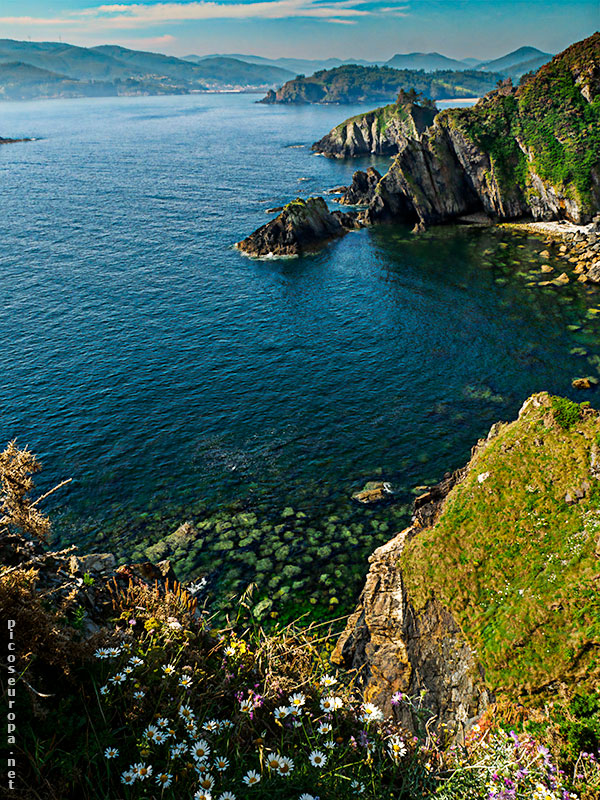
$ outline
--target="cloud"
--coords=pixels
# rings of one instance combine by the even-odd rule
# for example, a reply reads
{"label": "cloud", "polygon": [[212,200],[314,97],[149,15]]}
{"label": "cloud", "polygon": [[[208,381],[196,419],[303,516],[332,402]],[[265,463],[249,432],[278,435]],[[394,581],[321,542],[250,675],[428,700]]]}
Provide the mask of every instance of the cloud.
{"label": "cloud", "polygon": [[278,19],[307,18],[342,24],[352,24],[360,19],[378,13],[372,8],[360,8],[369,0],[256,0],[252,2],[218,2],[214,0],[201,0],[189,2],[133,3],[106,4],[70,13],[58,18],[48,19],[29,17],[0,17],[0,23],[29,25],[36,24],[85,26],[96,30],[117,29],[137,29],[155,25],[191,21],[221,19]]}

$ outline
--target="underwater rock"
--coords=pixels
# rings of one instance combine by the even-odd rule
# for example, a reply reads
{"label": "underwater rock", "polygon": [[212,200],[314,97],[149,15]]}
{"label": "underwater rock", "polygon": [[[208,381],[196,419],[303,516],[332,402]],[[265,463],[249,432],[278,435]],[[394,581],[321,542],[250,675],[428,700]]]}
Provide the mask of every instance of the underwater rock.
{"label": "underwater rock", "polygon": [[388,500],[393,496],[393,492],[391,484],[387,482],[377,481],[371,481],[366,483],[362,490],[353,494],[352,499],[362,504],[370,504]]}

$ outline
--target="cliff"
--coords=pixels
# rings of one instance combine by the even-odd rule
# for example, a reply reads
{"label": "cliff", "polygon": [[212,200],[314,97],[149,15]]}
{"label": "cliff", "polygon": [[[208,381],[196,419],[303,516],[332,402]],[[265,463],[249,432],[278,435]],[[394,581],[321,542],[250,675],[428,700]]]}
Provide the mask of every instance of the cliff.
{"label": "cliff", "polygon": [[262,226],[246,238],[235,245],[241,251],[251,256],[259,258],[278,256],[291,256],[315,249],[326,242],[342,236],[348,231],[357,227],[355,215],[338,211],[330,212],[323,198],[316,197],[305,200],[299,198],[287,204],[276,218]]}
{"label": "cliff", "polygon": [[444,111],[437,115],[433,123],[420,137],[407,138],[390,169],[380,183],[368,214],[368,222],[392,217],[409,223],[437,224],[465,214],[483,211],[493,219],[502,220],[527,216],[537,219],[566,218],[578,223],[588,223],[600,207],[600,33],[568,48],[515,89],[508,81],[470,108]]}
{"label": "cliff", "polygon": [[397,154],[407,143],[409,139],[419,137],[432,123],[437,112],[434,107],[426,107],[413,102],[397,102],[351,118],[336,127],[320,140],[312,145],[312,150],[329,157],[351,157],[368,154],[391,155]]}
{"label": "cliff", "polygon": [[334,659],[361,672],[367,698],[389,709],[395,691],[415,695],[425,689],[427,707],[442,720],[464,729],[480,715],[494,696],[517,698],[524,703],[545,692],[572,693],[594,684],[600,675],[600,601],[598,593],[598,558],[600,554],[600,414],[595,410],[541,393],[528,399],[515,422],[495,425],[486,439],[479,442],[467,467],[418,499],[412,526],[375,551],[360,602],[335,650]]}

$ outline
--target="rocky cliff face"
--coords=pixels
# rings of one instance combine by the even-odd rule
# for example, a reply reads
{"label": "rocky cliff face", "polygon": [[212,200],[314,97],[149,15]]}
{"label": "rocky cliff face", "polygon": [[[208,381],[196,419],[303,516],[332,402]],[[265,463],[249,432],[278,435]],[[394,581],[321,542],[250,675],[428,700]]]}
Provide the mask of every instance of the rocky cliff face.
{"label": "rocky cliff face", "polygon": [[369,167],[366,172],[358,171],[354,173],[352,182],[350,186],[346,187],[342,195],[337,201],[344,205],[364,205],[368,206],[372,201],[375,195],[376,190],[381,180],[381,175],[374,167]]}
{"label": "rocky cliff face", "polygon": [[[451,725],[459,737],[498,694],[527,703],[527,697],[560,690],[567,694],[597,681],[599,673],[597,654],[600,647],[600,604],[597,591],[597,561],[600,550],[600,471],[597,467],[600,414],[595,410],[541,393],[527,400],[515,423],[494,425],[486,439],[477,443],[468,466],[416,500],[413,524],[373,554],[363,593],[333,656],[339,663],[359,671],[367,697],[389,711],[393,694],[399,691],[414,696],[425,690],[425,707]],[[406,709],[404,723],[411,726],[411,715]]]}
{"label": "rocky cliff face", "polygon": [[371,154],[394,155],[412,138],[420,136],[432,123],[437,111],[436,109],[423,107],[415,103],[395,103],[349,119],[335,128],[323,138],[311,146],[314,151],[330,157],[351,157]]}
{"label": "rocky cliff face", "polygon": [[427,224],[436,224],[467,213],[482,211],[498,221],[530,215],[535,219],[566,219],[584,224],[590,221],[600,206],[600,37],[598,33],[560,54],[515,90],[509,82],[483,98],[474,108],[441,112],[423,135],[409,138],[403,143],[391,168],[380,184],[368,215],[370,223],[386,217]]}
{"label": "rocky cliff face", "polygon": [[315,249],[326,242],[339,237],[358,226],[355,214],[329,211],[325,202],[321,197],[305,199],[298,198],[285,206],[280,214],[273,220],[262,226],[245,239],[235,244],[238,249],[253,257],[262,258],[276,256],[291,256]]}

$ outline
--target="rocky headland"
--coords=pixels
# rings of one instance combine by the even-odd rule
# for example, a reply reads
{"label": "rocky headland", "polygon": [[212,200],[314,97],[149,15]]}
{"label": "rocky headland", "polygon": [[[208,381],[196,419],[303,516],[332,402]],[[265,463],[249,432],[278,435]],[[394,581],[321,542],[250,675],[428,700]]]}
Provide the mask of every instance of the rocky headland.
{"label": "rocky headland", "polygon": [[330,212],[324,200],[318,196],[306,200],[299,198],[287,204],[278,216],[261,227],[245,239],[236,243],[236,247],[247,255],[258,258],[293,256],[316,249],[324,243],[342,236],[350,230],[356,229],[359,225],[355,214],[336,211]]}
{"label": "rocky headland", "polygon": [[433,122],[438,110],[432,104],[424,105],[422,98],[417,102],[405,92],[401,92],[396,103],[351,118],[337,126],[324,137],[312,145],[312,150],[325,156],[342,158],[373,154],[390,156],[398,153],[408,140],[420,136]]}

